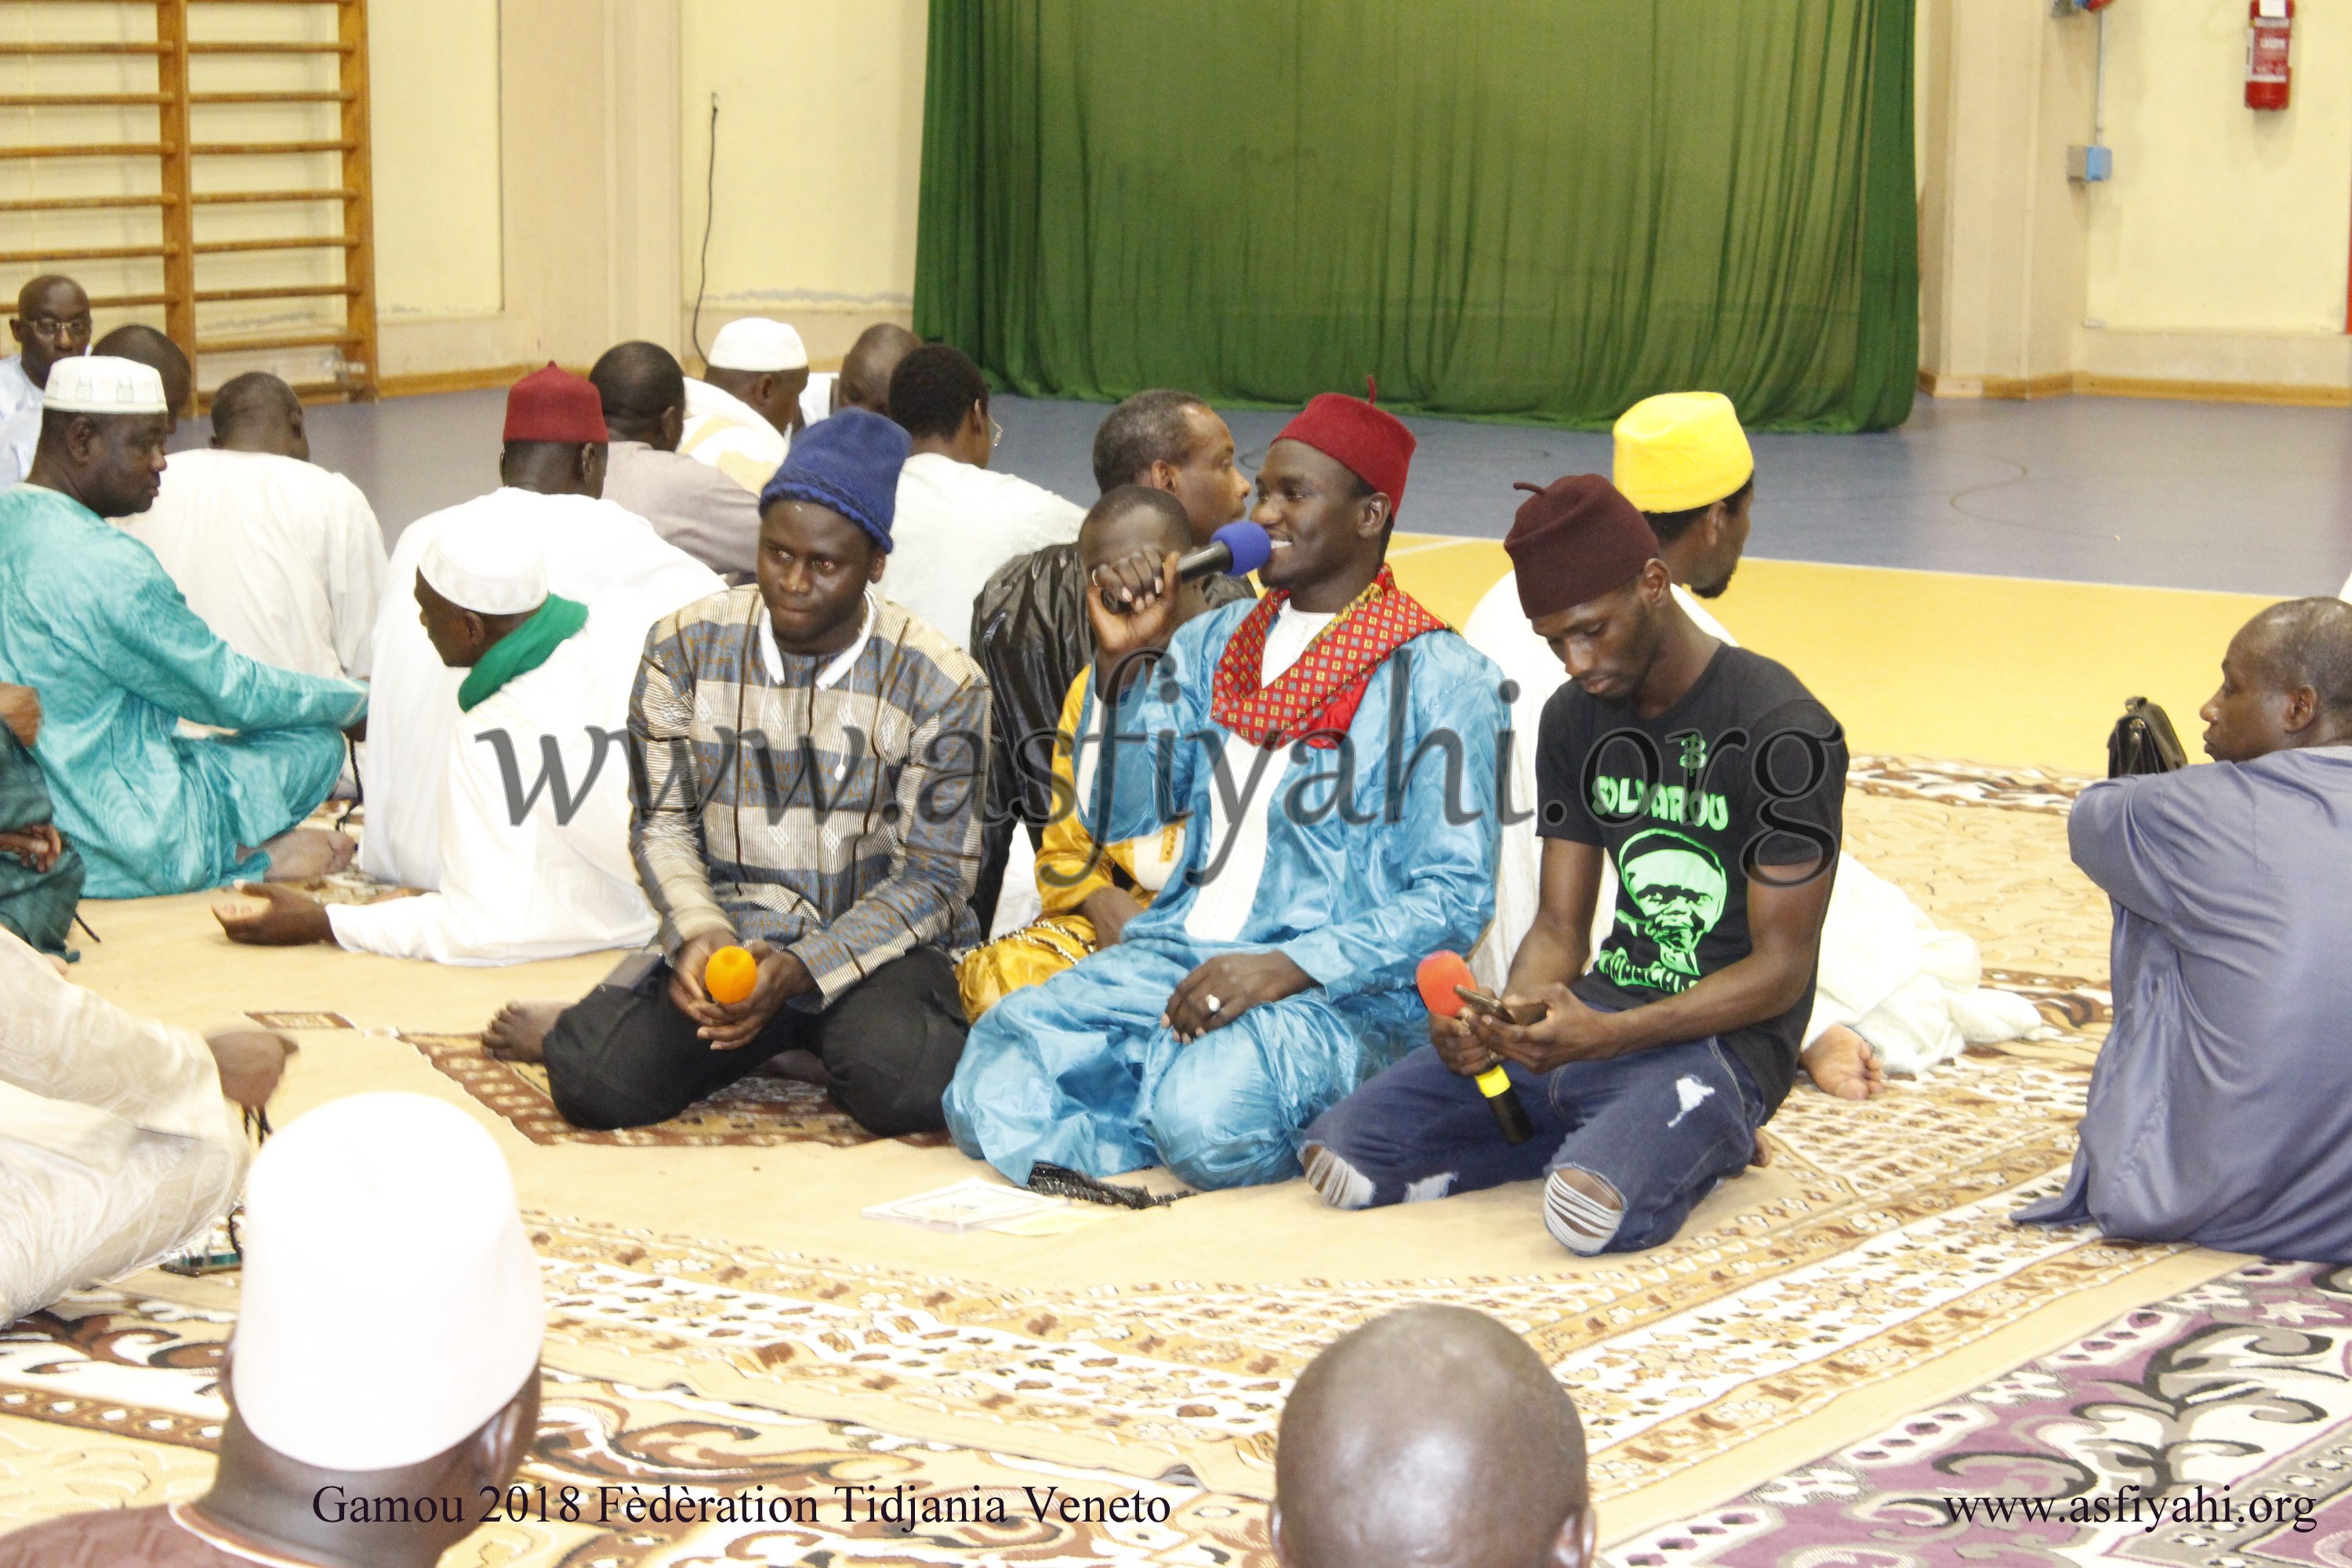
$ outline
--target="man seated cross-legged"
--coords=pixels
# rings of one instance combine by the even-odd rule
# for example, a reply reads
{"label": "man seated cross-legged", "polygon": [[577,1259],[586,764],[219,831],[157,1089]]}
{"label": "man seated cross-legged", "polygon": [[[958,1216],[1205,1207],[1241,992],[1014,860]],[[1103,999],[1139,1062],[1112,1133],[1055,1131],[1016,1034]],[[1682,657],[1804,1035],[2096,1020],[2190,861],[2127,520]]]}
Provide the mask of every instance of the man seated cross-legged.
{"label": "man seated cross-legged", "polygon": [[[1183,859],[1153,905],[1127,923],[1119,944],[1000,1002],[977,1023],[946,1107],[960,1148],[1024,1184],[1041,1161],[1099,1176],[1160,1164],[1200,1189],[1265,1183],[1297,1175],[1298,1129],[1406,1048],[1426,1026],[1412,975],[1422,955],[1473,941],[1492,910],[1495,746],[1503,720],[1493,666],[1394,584],[1384,554],[1414,442],[1402,422],[1365,402],[1325,394],[1275,439],[1259,477],[1255,519],[1273,538],[1265,599],[1180,620],[1175,552],[1142,552],[1097,571],[1087,601],[1097,634],[1096,700],[1112,707],[1095,788],[1078,804],[1097,843],[1129,841],[1190,814]],[[1156,668],[1138,671],[1129,654],[1164,648]]]}
{"label": "man seated cross-legged", "polygon": [[[1620,492],[1596,475],[1559,479],[1522,505],[1507,540],[1525,610],[1572,677],[1546,707],[1538,745],[1538,822],[1545,841],[1538,915],[1513,958],[1504,1003],[1516,1021],[1435,1019],[1423,1047],[1327,1114],[1307,1131],[1307,1176],[1335,1207],[1360,1208],[1546,1177],[1545,1224],[1556,1240],[1578,1254],[1643,1249],[1671,1239],[1698,1200],[1759,1152],[1758,1131],[1789,1092],[1814,989],[1819,938],[1838,850],[1846,753],[1839,724],[1783,666],[1705,636],[1679,606],[1650,525]],[[1534,1132],[1511,1145],[1471,1076],[1503,1065]],[[1604,853],[1618,871],[1616,922],[1588,974],[1588,949]]]}
{"label": "man seated cross-legged", "polygon": [[[883,416],[850,408],[805,430],[763,493],[759,582],[692,604],[655,624],[630,704],[628,742],[635,797],[632,836],[641,879],[660,915],[666,964],[629,964],[576,1005],[519,1004],[499,1014],[486,1040],[494,1052],[544,1056],[555,1106],[578,1126],[604,1129],[662,1121],[783,1052],[806,1052],[794,1065],[828,1080],[837,1101],[867,1130],[887,1136],[940,1128],[940,1100],[963,1047],[965,1024],[948,953],[979,938],[967,901],[976,862],[989,695],[977,668],[934,628],[870,591],[887,558],[897,482],[909,440]],[[756,989],[740,1004],[714,1002],[702,981],[711,953],[740,942],[759,960]]]}
{"label": "man seated cross-legged", "polygon": [[2019,1213],[2027,1223],[2095,1223],[2111,1236],[2329,1263],[2352,1262],[2352,1098],[2345,1092],[2352,1040],[2352,605],[2325,597],[2272,605],[2234,637],[2222,661],[2222,684],[2202,710],[2210,765],[2092,784],[2076,798],[2067,823],[2073,859],[2113,900],[2112,983],[2116,1014],[2092,1079],[2071,1177],[2063,1191]]}
{"label": "man seated cross-legged", "polygon": [[335,942],[347,950],[457,965],[506,964],[645,944],[656,921],[635,877],[629,847],[629,787],[620,743],[645,635],[631,616],[617,617],[550,593],[541,549],[530,537],[496,530],[446,531],[424,552],[412,590],[427,637],[445,665],[467,674],[453,701],[460,715],[449,735],[437,816],[441,873],[436,891],[361,904],[325,905],[283,884],[244,883],[247,900],[215,904],[214,911],[231,941],[264,946]]}
{"label": "man seated cross-legged", "polygon": [[[107,355],[61,359],[47,375],[40,439],[29,481],[0,494],[0,681],[34,688],[45,713],[34,749],[55,804],[55,826],[87,862],[86,892],[97,898],[131,898],[212,888],[238,876],[297,881],[341,868],[355,847],[346,837],[299,826],[331,792],[347,756],[343,732],[368,712],[369,689],[352,681],[278,669],[241,656],[194,615],[152,551],[106,520],[143,512],[157,494],[172,408],[162,376],[147,365]],[[180,720],[236,733],[199,737],[181,733]]]}

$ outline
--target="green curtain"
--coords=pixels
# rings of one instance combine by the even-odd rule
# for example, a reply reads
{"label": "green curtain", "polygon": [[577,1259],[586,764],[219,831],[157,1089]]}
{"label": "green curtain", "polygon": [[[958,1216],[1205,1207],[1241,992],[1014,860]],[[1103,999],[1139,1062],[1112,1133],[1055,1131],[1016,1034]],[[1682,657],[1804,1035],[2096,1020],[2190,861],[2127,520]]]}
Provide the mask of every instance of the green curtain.
{"label": "green curtain", "polygon": [[1846,431],[1899,425],[1910,407],[1917,364],[1910,0],[931,0],[915,308],[917,331],[960,345],[1004,384],[1030,395],[1112,398],[1150,385],[1180,385],[1227,402],[1290,405],[1377,376],[1381,404],[1409,410],[1597,426],[1659,390],[1721,389],[1754,426]]}

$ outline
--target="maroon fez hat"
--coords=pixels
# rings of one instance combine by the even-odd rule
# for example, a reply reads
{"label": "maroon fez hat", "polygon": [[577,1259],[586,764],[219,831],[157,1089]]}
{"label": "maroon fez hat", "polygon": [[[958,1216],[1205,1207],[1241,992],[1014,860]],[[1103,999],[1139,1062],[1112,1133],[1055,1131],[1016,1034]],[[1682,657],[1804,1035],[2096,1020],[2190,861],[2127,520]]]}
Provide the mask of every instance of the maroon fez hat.
{"label": "maroon fez hat", "polygon": [[598,391],[587,379],[571,374],[551,363],[522,378],[509,391],[503,440],[593,444],[609,441]]}
{"label": "maroon fez hat", "polygon": [[1513,562],[1518,595],[1524,612],[1531,621],[1589,602],[1630,584],[1661,550],[1649,521],[1609,480],[1596,474],[1565,476],[1540,489],[1523,482],[1515,487],[1533,493],[1519,508],[1504,544]]}
{"label": "maroon fez hat", "polygon": [[1340,462],[1373,489],[1390,497],[1391,522],[1400,510],[1416,440],[1402,422],[1370,402],[1338,394],[1317,395],[1278,434],[1275,440],[1296,440]]}

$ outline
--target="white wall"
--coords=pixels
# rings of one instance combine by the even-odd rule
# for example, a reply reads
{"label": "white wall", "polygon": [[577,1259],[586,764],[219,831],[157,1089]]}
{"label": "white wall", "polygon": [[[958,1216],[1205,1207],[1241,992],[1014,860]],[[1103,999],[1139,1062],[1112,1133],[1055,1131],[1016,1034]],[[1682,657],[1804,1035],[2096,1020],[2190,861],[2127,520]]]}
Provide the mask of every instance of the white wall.
{"label": "white wall", "polygon": [[2242,0],[2120,0],[2107,14],[2107,142],[2115,150],[2116,177],[2092,195],[2089,244],[2088,317],[2113,330],[2341,333],[2346,325],[2347,257],[2352,255],[2352,12],[2337,0],[2305,0],[2294,22],[2292,107],[2279,112],[2251,111],[2242,104],[2247,9]]}
{"label": "white wall", "polygon": [[500,214],[499,0],[380,0],[369,9],[379,319],[499,310],[502,305]]}
{"label": "white wall", "polygon": [[927,22],[925,0],[681,0],[681,278],[689,307],[700,275],[711,93],[719,93],[716,223],[710,235],[704,344],[717,323],[738,314],[772,314],[795,322],[817,359],[838,355],[864,325],[879,319],[908,320],[913,289]]}

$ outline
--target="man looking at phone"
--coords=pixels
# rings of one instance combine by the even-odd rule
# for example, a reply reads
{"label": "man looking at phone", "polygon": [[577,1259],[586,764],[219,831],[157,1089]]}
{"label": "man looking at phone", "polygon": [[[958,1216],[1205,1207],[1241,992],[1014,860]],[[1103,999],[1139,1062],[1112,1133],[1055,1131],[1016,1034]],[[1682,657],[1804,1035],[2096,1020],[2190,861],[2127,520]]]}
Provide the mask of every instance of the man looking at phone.
{"label": "man looking at phone", "polygon": [[[1846,752],[1840,725],[1783,666],[1706,636],[1679,605],[1648,521],[1607,481],[1591,475],[1559,479],[1521,506],[1507,542],[1528,619],[1559,654],[1572,680],[1546,706],[1538,746],[1538,827],[1545,840],[1538,918],[1516,952],[1499,1012],[1475,1007],[1432,1022],[1432,1041],[1318,1120],[1306,1132],[1307,1174],[1329,1204],[1358,1209],[1545,1176],[1545,1222],[1553,1237],[1577,1254],[1637,1250],[1670,1240],[1701,1196],[1751,1161],[1759,1128],[1789,1092],[1814,989],[1819,939],[1839,844]],[[1535,1129],[1527,1142],[1508,1144],[1470,1077],[1501,1063]],[[1619,874],[1615,924],[1588,974],[1588,949],[1604,853]]]}

